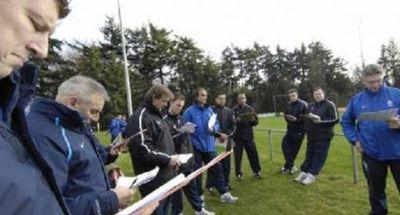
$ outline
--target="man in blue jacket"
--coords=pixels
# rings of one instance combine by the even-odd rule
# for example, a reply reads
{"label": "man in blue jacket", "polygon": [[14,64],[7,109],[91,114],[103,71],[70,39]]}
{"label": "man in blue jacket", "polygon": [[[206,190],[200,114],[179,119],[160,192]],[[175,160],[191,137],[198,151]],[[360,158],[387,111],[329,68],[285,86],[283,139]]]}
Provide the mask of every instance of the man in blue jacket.
{"label": "man in blue jacket", "polygon": [[129,188],[118,187],[111,189],[104,165],[111,163],[118,157],[119,148],[113,147],[105,149],[100,144],[91,129],[90,122],[97,122],[105,102],[109,99],[106,91],[102,85],[92,79],[82,76],[75,76],[61,83],[55,100],[42,98],[36,98],[26,112],[29,131],[34,139],[36,146],[50,166],[55,175],[57,183],[61,189],[64,198],[72,214],[113,214],[128,204],[132,199],[133,192]]}
{"label": "man in blue jacket", "polygon": [[120,135],[121,131],[121,123],[122,117],[123,116],[119,115],[118,116],[112,119],[109,126],[108,132],[111,136],[111,142],[112,142]]}
{"label": "man in blue jacket", "polygon": [[[216,157],[215,145],[215,137],[221,138],[223,143],[227,139],[227,135],[221,132],[217,119],[210,129],[209,122],[211,117],[214,113],[211,107],[207,105],[207,91],[203,88],[196,89],[196,102],[185,111],[183,115],[183,122],[190,122],[196,124],[195,131],[190,136],[195,158],[198,168],[202,166],[203,162],[206,164]],[[220,163],[218,163],[210,168],[208,173],[211,174],[211,179],[218,192],[220,193],[220,202],[232,203],[236,202],[238,198],[231,195],[226,186],[222,168]],[[201,177],[195,178],[199,192],[203,194],[202,187]]]}
{"label": "man in blue jacket", "polygon": [[49,34],[54,31],[58,20],[64,18],[69,12],[67,0],[39,0],[34,2],[19,0],[1,0],[0,5],[0,106],[0,198],[0,214],[6,214],[31,215],[54,214],[69,214],[49,165],[45,162],[38,149],[33,145],[33,141],[29,135],[24,114],[26,105],[33,94],[37,78],[37,69],[31,65],[21,66],[31,57],[43,58],[47,57]]}
{"label": "man in blue jacket", "polygon": [[400,90],[396,88],[386,86],[382,81],[383,71],[381,67],[377,65],[368,65],[363,70],[361,74],[361,79],[365,89],[353,97],[349,102],[342,118],[341,124],[345,135],[348,140],[362,155],[364,173],[368,183],[369,193],[369,198],[371,209],[370,214],[379,215],[388,213],[387,200],[385,191],[388,168],[390,168],[399,192],[400,189],[400,120],[397,114],[387,121],[363,121],[359,120],[360,113],[369,112],[373,112],[387,110],[400,107]]}

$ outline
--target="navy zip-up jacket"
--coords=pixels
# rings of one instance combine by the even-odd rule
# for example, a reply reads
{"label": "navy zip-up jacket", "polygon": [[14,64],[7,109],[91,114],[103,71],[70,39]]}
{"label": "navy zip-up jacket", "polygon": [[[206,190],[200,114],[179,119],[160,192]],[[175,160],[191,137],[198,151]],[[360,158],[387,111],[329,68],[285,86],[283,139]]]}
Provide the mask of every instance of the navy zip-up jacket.
{"label": "navy zip-up jacket", "polygon": [[[251,140],[254,138],[253,127],[257,125],[258,125],[258,119],[257,114],[254,121],[237,121],[236,124],[236,131],[233,136],[234,140]],[[248,113],[255,113],[254,108],[246,104],[242,105],[244,106],[237,105],[233,108],[232,109],[233,112],[235,117],[238,118],[241,114]]]}
{"label": "navy zip-up jacket", "polygon": [[213,111],[217,114],[217,116],[220,127],[221,132],[224,133],[230,137],[236,132],[236,121],[233,113],[231,109],[227,107],[221,107],[217,105],[216,105],[212,107]]}
{"label": "navy zip-up jacket", "polygon": [[116,156],[111,156],[99,143],[97,139],[92,132],[90,127],[84,123],[83,117],[77,112],[60,103],[50,99],[40,98],[36,98],[27,113],[28,125],[32,128],[31,133],[35,141],[36,146],[40,151],[47,162],[49,163],[55,174],[57,183],[61,189],[64,198],[72,214],[115,214],[118,210],[118,200],[115,193],[111,191],[104,165],[116,160]]}
{"label": "navy zip-up jacket", "polygon": [[339,121],[339,114],[336,105],[330,100],[325,99],[318,102],[310,103],[308,106],[308,112],[316,115],[320,117],[321,121],[316,123],[310,120],[307,120],[306,123],[307,139],[312,140],[329,140],[333,138],[334,134],[334,127]]}
{"label": "navy zip-up jacket", "polygon": [[389,129],[387,122],[369,121],[359,121],[357,120],[361,113],[366,112],[372,112],[385,110],[393,108],[400,108],[400,89],[391,87],[384,85],[376,92],[365,90],[352,97],[347,106],[346,111],[342,117],[341,125],[344,133],[349,142],[353,144],[358,140],[363,148],[364,152],[369,156],[378,160],[387,160],[400,159],[400,129]]}
{"label": "navy zip-up jacket", "polygon": [[293,102],[289,102],[289,103],[285,112],[285,114],[287,114],[296,117],[296,121],[289,121],[285,116],[285,119],[287,123],[287,128],[288,132],[305,132],[305,121],[303,115],[307,114],[307,103],[301,99],[297,99],[297,100]]}
{"label": "navy zip-up jacket", "polygon": [[0,167],[1,171],[0,176],[0,214],[34,215],[53,214],[69,214],[66,204],[64,202],[52,171],[50,167],[41,155],[40,150],[36,148],[30,136],[30,132],[27,127],[25,115],[26,107],[34,94],[38,70],[33,66],[27,64],[18,71],[14,71],[11,75],[0,80]]}

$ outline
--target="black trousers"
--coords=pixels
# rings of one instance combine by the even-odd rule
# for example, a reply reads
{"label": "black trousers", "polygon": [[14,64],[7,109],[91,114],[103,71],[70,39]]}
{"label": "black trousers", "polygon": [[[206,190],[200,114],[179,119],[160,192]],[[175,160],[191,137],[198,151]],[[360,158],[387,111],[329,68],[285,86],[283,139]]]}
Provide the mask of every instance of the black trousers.
{"label": "black trousers", "polygon": [[[221,165],[223,172],[223,173],[225,184],[226,187],[230,187],[229,186],[230,179],[229,178],[231,166],[231,160],[230,155],[228,156],[219,162]],[[206,187],[209,188],[211,187],[215,187],[211,177],[211,175],[209,172],[207,175]]]}
{"label": "black trousers", "polygon": [[[210,168],[208,172],[210,175],[211,179],[210,179],[217,190],[221,195],[227,192],[227,190],[223,174],[223,170],[221,165],[220,163],[216,163],[215,165]],[[209,152],[202,152],[195,149],[194,150],[194,157],[197,165],[196,169],[201,167],[204,164],[202,163],[206,164],[216,157],[216,153],[215,151]],[[203,196],[202,181],[202,174],[195,179],[194,179],[199,194]]]}
{"label": "black trousers", "polygon": [[294,162],[297,156],[301,146],[303,140],[305,135],[305,132],[300,131],[287,131],[287,132],[283,138],[282,141],[281,147],[285,160],[284,168],[286,169],[290,169],[294,166]]}
{"label": "black trousers", "polygon": [[387,200],[385,191],[386,185],[386,180],[389,167],[391,171],[397,187],[400,195],[400,159],[396,160],[392,160],[380,161],[373,158],[369,156],[364,153],[362,157],[363,167],[364,174],[367,180],[369,192],[369,199],[371,208],[370,215],[382,215],[388,213]]}
{"label": "black trousers", "polygon": [[[231,162],[231,157],[230,155],[220,161],[220,163],[222,167],[225,184],[226,187],[229,187],[230,180]],[[213,182],[212,181],[210,173],[207,173],[206,188],[215,187]],[[229,137],[227,145],[225,150],[228,151],[230,151],[232,147],[233,143],[233,140],[230,138]]]}
{"label": "black trousers", "polygon": [[307,142],[306,158],[302,165],[301,166],[301,171],[309,173],[316,175],[320,172],[324,165],[327,158],[330,146],[330,143],[331,139],[315,140],[310,140],[310,138]]}
{"label": "black trousers", "polygon": [[236,175],[243,174],[241,168],[241,164],[243,152],[243,150],[246,150],[247,156],[249,160],[250,165],[253,172],[253,173],[257,173],[261,171],[261,167],[260,165],[259,158],[256,146],[253,140],[254,139],[242,139],[238,138],[233,141],[235,141],[234,148],[235,168],[235,173]]}
{"label": "black trousers", "polygon": [[176,191],[176,192],[171,195],[171,203],[172,215],[178,215],[183,212],[183,197],[182,190],[183,190],[188,201],[191,205],[193,209],[197,211],[201,211],[203,202],[201,199],[196,186],[196,182],[193,180],[188,184],[181,190]]}

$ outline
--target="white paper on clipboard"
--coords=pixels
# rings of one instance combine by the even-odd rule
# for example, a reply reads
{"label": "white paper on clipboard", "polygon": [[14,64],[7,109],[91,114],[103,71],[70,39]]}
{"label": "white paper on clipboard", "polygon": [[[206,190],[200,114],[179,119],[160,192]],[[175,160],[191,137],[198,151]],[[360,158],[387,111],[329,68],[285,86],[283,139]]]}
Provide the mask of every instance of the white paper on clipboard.
{"label": "white paper on clipboard", "polygon": [[398,112],[398,108],[392,108],[387,110],[372,112],[364,112],[359,115],[358,120],[361,121],[388,121],[390,118],[395,117],[397,116]]}

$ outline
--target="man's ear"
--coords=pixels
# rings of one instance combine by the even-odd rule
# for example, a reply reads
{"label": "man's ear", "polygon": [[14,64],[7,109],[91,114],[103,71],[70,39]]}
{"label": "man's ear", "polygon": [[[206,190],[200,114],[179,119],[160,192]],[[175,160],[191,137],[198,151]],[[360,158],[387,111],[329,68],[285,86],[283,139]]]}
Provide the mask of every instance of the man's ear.
{"label": "man's ear", "polygon": [[76,106],[78,102],[78,98],[74,96],[69,96],[67,100],[69,106],[73,107],[77,107]]}

